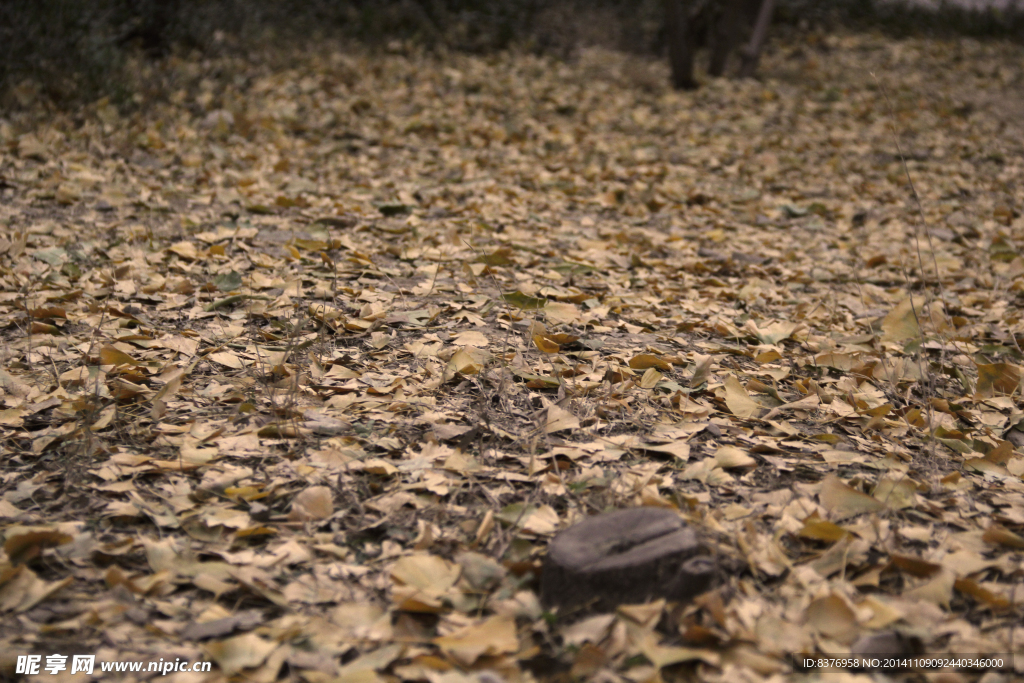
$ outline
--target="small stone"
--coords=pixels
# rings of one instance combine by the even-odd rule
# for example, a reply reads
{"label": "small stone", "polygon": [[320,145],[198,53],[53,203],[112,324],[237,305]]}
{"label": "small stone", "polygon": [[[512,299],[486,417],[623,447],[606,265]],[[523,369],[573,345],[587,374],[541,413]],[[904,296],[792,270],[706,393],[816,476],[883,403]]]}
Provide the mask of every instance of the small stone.
{"label": "small stone", "polygon": [[672,601],[687,601],[709,589],[718,574],[717,564],[700,543],[696,533],[674,511],[662,508],[641,507],[592,516],[558,534],[552,542],[544,562],[541,584],[541,599],[545,606],[566,609],[591,606],[599,610],[612,610],[616,605],[641,603],[660,598]]}

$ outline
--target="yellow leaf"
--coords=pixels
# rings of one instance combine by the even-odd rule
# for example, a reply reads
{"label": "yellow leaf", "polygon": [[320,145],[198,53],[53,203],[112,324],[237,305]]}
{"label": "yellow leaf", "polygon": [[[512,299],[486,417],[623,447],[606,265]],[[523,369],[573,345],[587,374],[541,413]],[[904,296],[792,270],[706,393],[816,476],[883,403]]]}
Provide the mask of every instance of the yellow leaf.
{"label": "yellow leaf", "polygon": [[463,375],[471,375],[479,373],[482,369],[483,365],[480,359],[468,349],[460,349],[450,358],[448,367],[453,370]]}
{"label": "yellow leaf", "polygon": [[571,413],[555,404],[548,406],[546,424],[544,430],[545,433],[551,433],[566,430],[573,430],[579,427],[579,420]]}
{"label": "yellow leaf", "polygon": [[0,410],[0,425],[8,427],[21,427],[23,424],[23,416],[27,414],[26,410],[22,408],[10,408],[12,409]]}
{"label": "yellow leaf", "polygon": [[533,337],[533,341],[536,346],[541,352],[551,354],[560,352],[560,345],[553,342],[544,335],[536,334]]}
{"label": "yellow leaf", "polygon": [[518,290],[509,294],[502,294],[502,297],[505,302],[511,305],[524,310],[535,310],[543,308],[550,302],[546,299],[529,296]]}
{"label": "yellow leaf", "polygon": [[469,347],[484,348],[488,346],[490,342],[486,335],[476,330],[467,330],[455,336],[452,344],[462,347]]}
{"label": "yellow leaf", "polygon": [[303,490],[294,499],[288,518],[293,521],[323,521],[332,515],[334,510],[333,503],[333,495],[331,489],[325,486],[313,486]]}
{"label": "yellow leaf", "polygon": [[39,319],[49,319],[58,318],[67,319],[67,315],[65,309],[58,307],[42,307],[30,310],[31,317]]}
{"label": "yellow leaf", "polygon": [[505,247],[496,249],[492,254],[484,254],[477,257],[474,261],[492,266],[499,266],[510,265],[514,263],[512,248]]}
{"label": "yellow leaf", "polygon": [[914,480],[904,477],[897,479],[886,477],[879,481],[872,493],[873,497],[882,502],[890,509],[901,509],[912,507],[916,504],[916,491],[917,485]]}
{"label": "yellow leaf", "polygon": [[458,579],[461,571],[460,566],[449,562],[437,556],[423,553],[419,553],[400,558],[391,569],[391,576],[402,584],[423,590],[438,593],[443,593],[453,586]]}
{"label": "yellow leaf", "polygon": [[549,333],[544,335],[549,340],[560,345],[570,344],[579,340],[579,336],[565,333]]}
{"label": "yellow leaf", "polygon": [[847,485],[834,475],[828,475],[823,482],[819,494],[819,500],[823,507],[833,514],[834,519],[843,519],[870,512],[876,512],[885,508],[884,503]]}
{"label": "yellow leaf", "polygon": [[176,395],[180,388],[182,380],[184,376],[184,371],[179,371],[166,382],[156,394],[152,400],[160,400],[166,401],[171,399]]}
{"label": "yellow leaf", "polygon": [[250,362],[244,360],[234,353],[228,352],[215,352],[206,356],[207,359],[230,368],[237,369],[241,369],[247,366]]}
{"label": "yellow leaf", "polygon": [[519,646],[514,618],[510,615],[497,615],[489,618],[480,623],[464,627],[450,634],[436,638],[432,642],[463,666],[470,666],[482,656],[495,656],[519,651]]}
{"label": "yellow leaf", "polygon": [[790,337],[800,326],[798,323],[779,321],[774,322],[760,329],[753,320],[748,320],[743,328],[750,331],[764,344],[769,345],[773,345]]}
{"label": "yellow leaf", "polygon": [[100,351],[100,365],[137,365],[137,362],[129,355],[111,346],[103,346]]}
{"label": "yellow leaf", "polygon": [[386,668],[402,655],[405,646],[400,643],[393,643],[373,650],[354,659],[343,666],[338,671],[338,677],[329,679],[334,683],[381,683],[385,680],[375,672]]}
{"label": "yellow leaf", "polygon": [[832,543],[840,540],[851,533],[847,530],[831,522],[816,517],[812,517],[805,520],[804,527],[797,533],[800,537]]}
{"label": "yellow leaf", "polygon": [[984,459],[999,465],[1005,465],[1014,455],[1012,442],[1006,441],[1001,441],[998,445],[987,453],[984,457]]}
{"label": "yellow leaf", "polygon": [[72,536],[52,528],[41,528],[15,527],[6,531],[6,539],[4,543],[4,550],[10,559],[16,563],[21,563],[39,556],[42,549],[51,548],[69,543],[74,540]]}
{"label": "yellow leaf", "polygon": [[24,612],[30,609],[57,591],[73,582],[74,578],[69,576],[59,581],[49,583],[41,579],[24,564],[14,568],[8,567],[4,573],[4,582],[0,587],[0,613],[11,612]]}
{"label": "yellow leaf", "polygon": [[224,675],[230,676],[244,669],[255,667],[263,663],[267,657],[277,646],[275,642],[264,639],[254,634],[249,633],[224,640],[210,643],[206,646],[207,654],[217,663]]}
{"label": "yellow leaf", "polygon": [[632,369],[643,370],[654,367],[669,372],[672,368],[671,364],[652,354],[640,354],[630,359],[629,365]]}
{"label": "yellow leaf", "polygon": [[806,613],[807,624],[814,631],[842,643],[850,643],[857,636],[859,628],[857,622],[856,615],[846,601],[837,595],[833,594],[813,601],[808,607]]}
{"label": "yellow leaf", "polygon": [[903,597],[913,600],[921,600],[945,607],[949,606],[956,580],[955,572],[942,567],[932,578],[923,584],[903,593]]}
{"label": "yellow leaf", "polygon": [[[666,646],[659,643],[660,638],[653,630],[645,628],[637,624],[627,623],[627,630],[628,638],[633,644],[655,667],[659,668],[687,661],[702,661],[716,667],[720,665],[720,654],[710,649],[691,648],[679,646]],[[660,680],[659,676],[654,680]]]}
{"label": "yellow leaf", "polygon": [[814,360],[816,365],[829,367],[844,371],[848,371],[857,366],[860,362],[860,358],[856,355],[844,353],[825,352],[818,355]]}
{"label": "yellow leaf", "polygon": [[726,380],[725,385],[726,393],[725,402],[731,412],[738,417],[743,418],[753,418],[760,414],[762,406],[752,399],[736,377],[731,374]]}
{"label": "yellow leaf", "polygon": [[710,355],[705,356],[697,355],[695,361],[694,373],[689,382],[690,388],[695,388],[706,382],[711,366],[714,357]]}
{"label": "yellow leaf", "polygon": [[986,542],[1024,551],[1024,538],[998,525],[991,525],[983,534],[982,539]]}
{"label": "yellow leaf", "polygon": [[96,419],[89,427],[91,431],[98,432],[109,426],[116,414],[116,406],[112,405],[109,405],[102,410],[100,414]]}
{"label": "yellow leaf", "polygon": [[658,444],[646,443],[641,445],[644,450],[662,453],[666,453],[681,461],[688,460],[691,448],[687,442],[682,440],[672,442],[663,444]]}
{"label": "yellow leaf", "polygon": [[919,578],[925,578],[933,576],[942,569],[941,565],[925,561],[916,557],[904,555],[892,555],[891,560],[892,564],[903,572]]}
{"label": "yellow leaf", "polygon": [[977,364],[978,376],[976,398],[989,398],[999,395],[1011,395],[1016,391],[1020,383],[1021,374],[1019,366],[1007,363],[996,363],[992,364]]}
{"label": "yellow leaf", "polygon": [[754,467],[758,462],[745,451],[736,447],[726,446],[722,446],[716,452],[714,458],[715,464],[719,467],[724,469]]}
{"label": "yellow leaf", "polygon": [[169,251],[187,260],[198,260],[199,254],[194,244],[187,241],[182,241],[175,244],[168,248]]}
{"label": "yellow leaf", "polygon": [[653,389],[664,376],[653,367],[651,367],[646,370],[639,383],[639,386],[644,389]]}
{"label": "yellow leaf", "polygon": [[922,311],[925,301],[924,297],[917,296],[904,299],[891,311],[886,315],[881,324],[883,341],[901,341],[919,337],[921,333],[918,316],[923,314]]}
{"label": "yellow leaf", "polygon": [[976,600],[996,609],[1004,609],[1010,606],[1010,601],[1005,597],[994,593],[979,585],[976,581],[969,579],[957,579],[954,583],[954,588],[958,591],[964,594],[969,595]]}
{"label": "yellow leaf", "polygon": [[578,307],[570,303],[558,302],[547,302],[544,307],[544,314],[547,319],[554,324],[575,324],[581,321],[581,315]]}

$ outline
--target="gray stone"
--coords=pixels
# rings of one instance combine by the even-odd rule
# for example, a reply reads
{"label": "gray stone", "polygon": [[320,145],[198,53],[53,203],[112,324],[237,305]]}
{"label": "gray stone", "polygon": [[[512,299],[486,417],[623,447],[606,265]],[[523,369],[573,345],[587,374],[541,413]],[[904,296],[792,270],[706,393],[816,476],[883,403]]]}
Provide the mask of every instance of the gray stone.
{"label": "gray stone", "polygon": [[552,542],[544,562],[541,583],[541,600],[544,605],[565,610],[579,607],[609,610],[620,604],[634,604],[662,598],[672,601],[687,601],[711,588],[718,573],[717,564],[702,545],[695,532],[674,511],[661,508],[641,507],[592,516],[558,534]]}

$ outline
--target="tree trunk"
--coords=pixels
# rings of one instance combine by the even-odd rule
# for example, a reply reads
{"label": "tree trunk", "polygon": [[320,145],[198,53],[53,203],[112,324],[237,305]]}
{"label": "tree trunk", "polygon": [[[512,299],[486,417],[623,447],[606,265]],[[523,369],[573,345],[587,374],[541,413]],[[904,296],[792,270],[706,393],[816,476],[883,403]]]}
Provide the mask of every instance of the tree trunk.
{"label": "tree trunk", "polygon": [[712,21],[711,42],[711,55],[708,70],[709,75],[716,77],[721,76],[725,73],[730,53],[737,44],[739,39],[740,26],[744,18],[743,5],[743,0],[720,0],[715,8],[715,15]]}
{"label": "tree trunk", "polygon": [[666,25],[668,37],[670,67],[673,86],[678,89],[694,89],[699,86],[694,78],[694,55],[695,47],[689,24],[688,16],[682,0],[664,0]]}
{"label": "tree trunk", "polygon": [[739,75],[744,78],[752,77],[757,67],[761,51],[762,51],[773,12],[776,0],[763,0],[758,15],[751,40],[748,46],[741,51],[742,62]]}

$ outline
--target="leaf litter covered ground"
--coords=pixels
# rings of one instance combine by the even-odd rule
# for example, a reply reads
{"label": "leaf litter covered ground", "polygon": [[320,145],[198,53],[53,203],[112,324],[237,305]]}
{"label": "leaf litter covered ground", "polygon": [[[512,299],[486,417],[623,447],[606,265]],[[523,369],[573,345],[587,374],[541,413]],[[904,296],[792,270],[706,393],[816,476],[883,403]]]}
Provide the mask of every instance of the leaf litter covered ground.
{"label": "leaf litter covered ground", "polygon": [[[571,63],[521,55],[435,57],[312,49],[263,63],[174,60],[141,73],[147,105],[128,115],[101,101],[70,116],[48,113],[22,88],[27,109],[0,122],[3,314],[0,644],[8,674],[18,654],[95,654],[98,661],[214,661],[212,673],[176,673],[171,680],[437,681],[877,680],[870,671],[804,671],[794,654],[894,651],[1005,657],[1024,648],[1019,585],[1024,572],[1024,438],[1020,405],[1024,223],[1020,47],[842,35],[781,43],[765,57],[762,81],[712,81],[696,93],[672,92],[662,65],[613,52],[585,51]],[[640,505],[674,508],[694,525],[722,569],[716,588],[689,605],[624,606],[616,614],[553,614],[538,602],[537,574],[550,537],[587,514]],[[1010,673],[975,669],[942,675],[886,670],[886,676],[911,680],[1009,680]],[[891,129],[895,125],[920,204],[915,203]]]}

